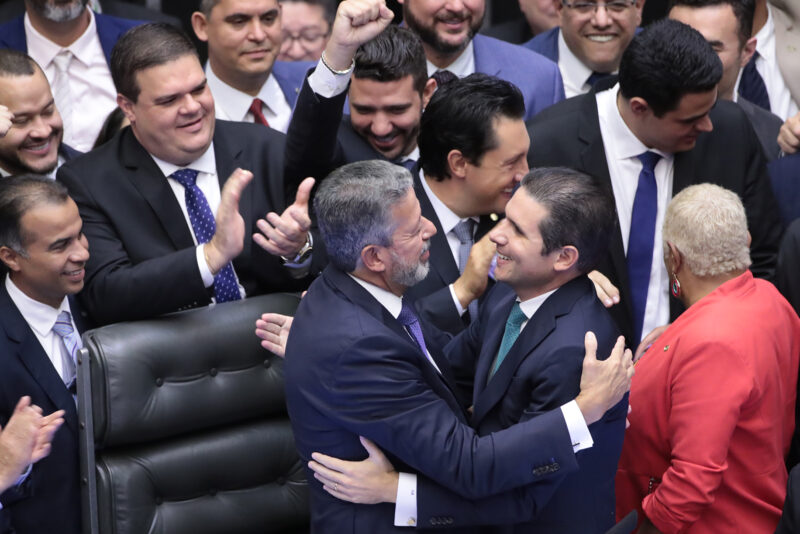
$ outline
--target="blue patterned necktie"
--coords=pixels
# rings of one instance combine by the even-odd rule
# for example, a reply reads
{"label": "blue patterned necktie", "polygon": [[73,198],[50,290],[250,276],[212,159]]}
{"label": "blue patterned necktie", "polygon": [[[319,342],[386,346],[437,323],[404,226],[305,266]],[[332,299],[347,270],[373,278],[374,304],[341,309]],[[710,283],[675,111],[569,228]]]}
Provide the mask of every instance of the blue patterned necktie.
{"label": "blue patterned necktie", "polygon": [[633,206],[626,261],[630,284],[634,327],[634,344],[638,343],[641,338],[652,265],[656,218],[658,208],[657,199],[657,189],[654,169],[661,156],[653,152],[648,151],[638,156],[642,164],[634,200]]}
{"label": "blue patterned necktie", "polygon": [[418,317],[413,308],[413,304],[406,299],[403,299],[401,311],[397,319],[407,330],[411,335],[427,358],[428,352],[426,347]]}
{"label": "blue patterned necktie", "polygon": [[67,351],[66,354],[62,352],[62,364],[63,380],[68,390],[75,394],[76,369],[77,353],[81,346],[81,341],[72,324],[71,315],[67,310],[60,312],[52,329],[61,339]]}
{"label": "blue patterned necktie", "polygon": [[493,366],[490,372],[489,378],[491,378],[497,371],[513,345],[516,341],[520,334],[521,326],[528,318],[521,309],[519,302],[515,302],[508,317],[499,350]]}
{"label": "blue patterned necktie", "polygon": [[[475,220],[468,218],[456,224],[452,231],[456,236],[460,242],[459,251],[459,273],[463,274],[468,261],[470,251],[474,243],[474,236]],[[471,321],[477,320],[478,314],[478,300],[474,300],[469,303],[468,307]]]}
{"label": "blue patterned necktie", "polygon": [[[185,201],[191,224],[198,244],[203,244],[210,241],[216,230],[215,218],[205,196],[196,183],[198,171],[190,169],[179,169],[170,176],[183,186],[185,190]],[[237,300],[241,298],[237,281],[230,261],[214,277],[214,292],[215,298],[218,303]]]}
{"label": "blue patterned necktie", "polygon": [[756,68],[756,60],[759,55],[757,51],[742,70],[738,88],[739,95],[754,104],[768,111],[771,110],[770,102],[768,92],[764,80]]}

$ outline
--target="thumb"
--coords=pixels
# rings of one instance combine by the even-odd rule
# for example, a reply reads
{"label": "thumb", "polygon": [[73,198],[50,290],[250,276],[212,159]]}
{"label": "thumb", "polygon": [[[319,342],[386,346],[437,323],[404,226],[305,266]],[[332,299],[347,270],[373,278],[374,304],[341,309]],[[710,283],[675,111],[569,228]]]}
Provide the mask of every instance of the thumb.
{"label": "thumb", "polygon": [[308,177],[302,181],[298,188],[294,203],[295,205],[304,209],[307,211],[311,192],[315,182],[314,178]]}
{"label": "thumb", "polygon": [[367,438],[360,436],[359,438],[362,445],[368,453],[369,457],[373,458],[377,455],[382,455],[382,453],[378,447],[370,440]]}
{"label": "thumb", "polygon": [[584,343],[585,347],[585,360],[596,361],[597,343],[596,337],[592,331],[587,331],[585,337]]}

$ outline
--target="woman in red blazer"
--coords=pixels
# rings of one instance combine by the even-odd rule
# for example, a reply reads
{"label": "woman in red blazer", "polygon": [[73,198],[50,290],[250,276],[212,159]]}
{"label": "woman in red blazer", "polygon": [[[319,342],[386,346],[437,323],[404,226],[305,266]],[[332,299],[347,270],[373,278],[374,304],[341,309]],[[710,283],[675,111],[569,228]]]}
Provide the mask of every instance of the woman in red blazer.
{"label": "woman in red blazer", "polygon": [[710,183],[689,187],[674,197],[667,209],[663,233],[666,265],[671,277],[671,291],[688,309],[662,334],[637,363],[630,394],[631,412],[616,480],[618,518],[637,508],[643,521],[638,533],[773,533],[780,516],[786,489],[787,475],[784,460],[792,436],[800,349],[800,318],[771,284],[754,278],[749,271],[749,235],[744,210],[738,196]]}

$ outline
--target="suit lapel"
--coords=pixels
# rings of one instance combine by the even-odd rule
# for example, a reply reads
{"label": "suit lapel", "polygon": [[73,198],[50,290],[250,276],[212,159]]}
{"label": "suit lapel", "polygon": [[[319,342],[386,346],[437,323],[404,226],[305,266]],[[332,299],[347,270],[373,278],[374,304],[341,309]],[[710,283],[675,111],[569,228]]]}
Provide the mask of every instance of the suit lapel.
{"label": "suit lapel", "polygon": [[95,13],[96,30],[107,62],[110,64],[111,58],[111,54],[114,45],[120,37],[119,29],[110,23],[111,21],[107,19],[105,15]]}
{"label": "suit lapel", "polygon": [[422,215],[431,221],[435,225],[437,232],[431,238],[431,248],[430,261],[431,271],[435,272],[439,277],[442,283],[446,285],[458,278],[460,274],[456,263],[447,241],[446,235],[437,216],[425,190],[421,182],[422,179],[418,171],[414,176],[414,185],[415,193],[419,201]]}
{"label": "suit lapel", "polygon": [[473,52],[475,64],[475,72],[483,73],[495,76],[499,75],[501,71],[500,61],[493,61],[491,56],[491,50],[488,49],[489,43],[484,40],[485,38],[477,34],[473,39]]}

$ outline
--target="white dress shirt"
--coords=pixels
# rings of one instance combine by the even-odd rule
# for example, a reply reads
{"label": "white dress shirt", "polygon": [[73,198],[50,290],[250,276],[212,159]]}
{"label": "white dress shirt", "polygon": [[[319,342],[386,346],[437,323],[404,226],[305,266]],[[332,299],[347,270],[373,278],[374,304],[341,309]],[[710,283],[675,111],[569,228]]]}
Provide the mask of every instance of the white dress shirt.
{"label": "white dress shirt", "polygon": [[[254,97],[236,89],[219,79],[208,63],[206,70],[207,81],[215,102],[215,117],[224,120],[246,122],[254,122],[254,116],[249,110]],[[271,73],[256,96],[264,102],[262,109],[270,127],[283,133],[287,131],[291,117],[292,111],[281,88],[274,76]]]}
{"label": "white dress shirt", "polygon": [[558,31],[558,65],[562,78],[566,97],[568,98],[588,92],[592,88],[587,82],[588,78],[592,75],[593,71],[582,62],[569,48],[563,37],[563,31]]}
{"label": "white dress shirt", "polygon": [[669,323],[669,297],[668,293],[669,277],[664,264],[662,242],[662,230],[666,207],[672,196],[674,165],[674,156],[645,146],[629,129],[620,115],[616,100],[619,86],[616,85],[611,89],[597,93],[596,97],[600,129],[615,200],[624,249],[627,255],[628,244],[634,200],[642,165],[637,156],[649,150],[662,156],[654,170],[657,188],[657,207],[653,254],[642,333],[643,337],[657,327]]}
{"label": "white dress shirt", "polygon": [[77,40],[67,47],[63,47],[49,40],[33,27],[27,14],[24,17],[24,25],[29,55],[41,66],[52,87],[57,70],[53,59],[63,50],[69,50],[73,56],[69,69],[69,85],[72,104],[69,109],[59,110],[64,123],[64,142],[76,149],[85,152],[91,149],[107,116],[117,107],[116,98],[117,94],[103,50],[98,36],[94,14],[89,9],[90,23],[87,29]]}
{"label": "white dress shirt", "polygon": [[447,70],[454,74],[459,78],[463,78],[471,74],[475,73],[474,45],[471,39],[467,46],[457,58],[448,66],[441,68],[426,60],[427,70],[429,77],[439,70]]}
{"label": "white dress shirt", "polygon": [[756,49],[759,55],[755,60],[756,69],[763,79],[769,96],[771,112],[778,116],[784,121],[798,113],[798,104],[793,100],[788,88],[785,83],[778,64],[777,58],[774,20],[769,3],[767,3],[768,17],[766,22],[756,35],[757,40]]}

